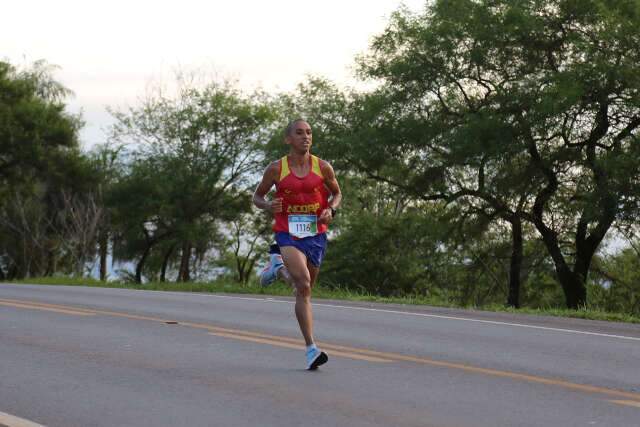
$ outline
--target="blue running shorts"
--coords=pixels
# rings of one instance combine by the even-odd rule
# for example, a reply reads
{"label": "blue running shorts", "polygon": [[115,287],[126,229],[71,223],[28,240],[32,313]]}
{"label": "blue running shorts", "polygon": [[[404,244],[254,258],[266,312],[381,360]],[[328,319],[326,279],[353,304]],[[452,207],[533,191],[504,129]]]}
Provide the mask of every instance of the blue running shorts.
{"label": "blue running shorts", "polygon": [[288,232],[277,232],[275,237],[279,247],[288,246],[293,246],[302,252],[307,258],[310,263],[316,267],[320,267],[321,264],[326,251],[327,243],[327,238],[326,233],[321,233],[314,236],[299,239],[293,238]]}

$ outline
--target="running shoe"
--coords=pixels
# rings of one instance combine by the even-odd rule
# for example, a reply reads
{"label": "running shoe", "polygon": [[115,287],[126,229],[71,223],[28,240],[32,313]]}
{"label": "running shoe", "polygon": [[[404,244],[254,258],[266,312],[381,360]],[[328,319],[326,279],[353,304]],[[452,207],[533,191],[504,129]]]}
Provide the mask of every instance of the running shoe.
{"label": "running shoe", "polygon": [[321,365],[328,361],[328,357],[326,353],[317,348],[312,348],[306,352],[307,366],[307,370],[315,370]]}
{"label": "running shoe", "polygon": [[269,263],[263,270],[260,275],[260,284],[263,286],[267,286],[275,282],[277,278],[277,274],[278,270],[284,266],[281,254],[270,254],[270,259]]}

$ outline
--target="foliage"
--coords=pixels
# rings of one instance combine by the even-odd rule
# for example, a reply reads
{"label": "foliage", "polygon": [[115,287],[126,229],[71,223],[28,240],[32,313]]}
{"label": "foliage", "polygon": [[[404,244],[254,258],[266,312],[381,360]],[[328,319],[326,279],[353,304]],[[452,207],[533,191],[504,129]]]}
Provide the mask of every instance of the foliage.
{"label": "foliage", "polygon": [[[76,147],[80,119],[64,112],[64,99],[70,93],[52,78],[52,68],[41,62],[24,71],[0,62],[0,277],[65,276],[45,280],[69,282],[67,275],[82,276],[97,255],[105,280],[107,253],[137,268],[128,278],[137,284],[111,283],[107,286],[136,286],[143,289],[244,292],[290,295],[290,288],[279,284],[266,289],[256,286],[255,271],[270,241],[269,218],[250,209],[250,195],[265,165],[286,153],[282,130],[291,119],[305,118],[314,129],[314,153],[333,164],[345,198],[331,229],[329,248],[314,295],[318,297],[504,309],[504,304],[554,314],[614,320],[636,319],[640,315],[637,222],[640,204],[639,107],[638,49],[640,10],[637,2],[552,0],[443,0],[430,2],[420,15],[399,9],[359,62],[360,76],[379,84],[372,92],[348,91],[321,77],[310,77],[292,92],[271,96],[261,92],[244,94],[232,82],[196,82],[183,75],[177,77],[175,93],[157,87],[134,107],[112,112],[115,120],[108,143],[85,155]],[[629,234],[629,244],[614,254],[599,251],[611,228]],[[565,305],[579,310],[557,311]]]}
{"label": "foliage", "polygon": [[231,221],[249,208],[248,190],[256,179],[261,160],[260,147],[270,131],[274,114],[265,97],[260,94],[244,95],[229,83],[212,82],[200,87],[189,81],[178,79],[178,90],[175,96],[166,95],[160,91],[143,101],[142,105],[124,112],[112,111],[117,121],[112,130],[114,142],[135,144],[130,170],[112,189],[110,200],[118,226],[117,252],[121,258],[129,258],[142,252],[136,271],[137,280],[141,281],[142,269],[151,249],[160,243],[169,248],[176,246],[182,255],[177,280],[188,281],[193,267],[212,247],[212,236],[223,232],[218,230],[225,221]]}
{"label": "foliage", "polygon": [[5,62],[0,62],[0,156],[0,275],[11,278],[54,273],[59,270],[83,274],[92,253],[95,230],[93,224],[100,215],[100,209],[94,204],[94,189],[93,168],[79,150],[77,136],[81,123],[80,118],[66,114],[64,100],[71,93],[52,78],[53,68],[41,61],[21,71]]}
{"label": "foliage", "polygon": [[[286,297],[292,296],[290,287],[277,283],[267,288],[261,286],[255,282],[244,285],[224,280],[205,282],[191,282],[187,284],[164,282],[148,282],[141,285],[133,282],[112,281],[106,282],[83,278],[60,276],[56,277],[40,277],[14,282],[20,284],[31,284],[77,286],[138,289],[161,291],[197,292],[208,293],[231,293]],[[352,291],[341,289],[329,289],[319,284],[314,287],[313,294],[315,299],[344,300],[348,301],[398,304],[403,306],[422,305],[445,307],[457,307],[452,303],[433,297],[425,297],[412,295],[399,297],[382,297],[371,293]],[[543,316],[552,316],[634,323],[640,323],[640,317],[594,309],[566,310],[568,309],[546,308],[535,309],[527,308],[517,310],[500,304],[480,307],[467,307],[475,310],[479,309],[488,311],[516,313]]]}
{"label": "foliage", "polygon": [[386,31],[374,40],[371,52],[361,60],[361,75],[381,80],[385,84],[372,96],[364,97],[358,108],[371,125],[351,138],[349,146],[353,148],[352,162],[368,173],[426,199],[457,200],[462,197],[475,199],[499,213],[506,213],[534,224],[551,256],[569,308],[586,304],[586,282],[591,260],[614,221],[624,219],[638,205],[638,172],[639,80],[635,71],[639,53],[633,47],[640,34],[640,12],[636,2],[604,1],[581,2],[558,0],[513,1],[501,0],[435,1],[422,16],[401,9],[394,15]]}
{"label": "foliage", "polygon": [[633,248],[626,248],[615,254],[600,258],[595,264],[593,282],[590,287],[593,300],[591,305],[606,311],[624,313],[638,316],[640,312],[640,254]]}
{"label": "foliage", "polygon": [[42,61],[33,64],[31,68],[21,71],[6,62],[0,62],[0,154],[0,189],[9,187],[46,171],[55,157],[49,157],[53,152],[67,148],[72,149],[77,147],[77,132],[81,124],[79,118],[71,116],[64,111],[64,99],[70,92],[52,78],[52,68]]}
{"label": "foliage", "polygon": [[216,245],[218,250],[222,255],[217,265],[225,269],[233,279],[239,283],[246,284],[255,276],[254,271],[260,258],[264,258],[268,251],[269,245],[273,238],[271,227],[272,218],[265,213],[252,211],[248,213],[243,213],[237,216],[234,220],[227,222],[228,230],[225,237]]}

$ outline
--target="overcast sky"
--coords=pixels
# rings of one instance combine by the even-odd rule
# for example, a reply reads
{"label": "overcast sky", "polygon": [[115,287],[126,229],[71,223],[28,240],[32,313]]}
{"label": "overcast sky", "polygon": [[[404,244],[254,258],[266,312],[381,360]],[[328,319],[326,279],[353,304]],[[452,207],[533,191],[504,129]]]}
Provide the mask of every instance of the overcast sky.
{"label": "overcast sky", "polygon": [[[353,65],[355,55],[365,52],[372,37],[384,29],[391,13],[400,6],[401,0],[325,0],[321,1],[267,0],[198,1],[194,0],[112,0],[107,2],[59,0],[9,0],[3,7],[0,29],[0,57],[18,66],[41,58],[62,68],[56,74],[56,78],[75,92],[75,98],[69,101],[70,109],[75,112],[82,108],[87,125],[80,135],[84,147],[105,141],[102,130],[112,122],[105,106],[119,107],[135,104],[136,98],[143,95],[148,83],[171,80],[174,70],[202,69],[223,76],[236,78],[246,90],[261,87],[270,91],[290,91],[309,74],[324,76],[344,86],[353,83]],[[403,0],[403,4],[412,10],[421,11],[426,0]]]}

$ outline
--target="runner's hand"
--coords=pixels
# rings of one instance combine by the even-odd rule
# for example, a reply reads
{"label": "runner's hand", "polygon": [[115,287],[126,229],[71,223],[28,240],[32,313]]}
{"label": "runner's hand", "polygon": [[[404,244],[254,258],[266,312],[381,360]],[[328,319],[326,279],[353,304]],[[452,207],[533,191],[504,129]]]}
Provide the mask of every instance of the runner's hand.
{"label": "runner's hand", "polygon": [[283,199],[281,198],[276,198],[269,202],[269,205],[268,210],[272,213],[281,213],[282,211],[282,205]]}
{"label": "runner's hand", "polygon": [[332,215],[331,210],[327,208],[323,210],[319,218],[318,219],[318,223],[323,224],[329,224],[332,220]]}

